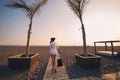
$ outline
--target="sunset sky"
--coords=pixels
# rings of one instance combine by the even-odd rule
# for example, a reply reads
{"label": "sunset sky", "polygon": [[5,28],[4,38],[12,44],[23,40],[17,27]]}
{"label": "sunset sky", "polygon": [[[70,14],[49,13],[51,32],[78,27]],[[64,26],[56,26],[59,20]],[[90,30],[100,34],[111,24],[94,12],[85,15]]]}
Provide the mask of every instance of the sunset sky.
{"label": "sunset sky", "polygon": [[[48,45],[51,37],[56,37],[56,42],[60,45],[82,45],[82,40],[81,27],[79,19],[70,8],[66,2],[65,0],[48,0],[47,4],[42,7],[39,13],[39,14],[34,17],[33,22],[31,38],[30,45]],[[94,40],[95,41],[112,40],[120,40],[120,0],[89,0],[90,2],[86,5],[83,16],[83,19],[86,31],[87,45],[93,45]],[[0,45],[26,45],[27,37],[27,33],[29,22],[29,20],[24,13],[25,12],[16,9],[12,9],[2,6],[7,3],[8,3],[9,0],[1,0],[0,5]],[[28,0],[30,1],[32,0]]]}

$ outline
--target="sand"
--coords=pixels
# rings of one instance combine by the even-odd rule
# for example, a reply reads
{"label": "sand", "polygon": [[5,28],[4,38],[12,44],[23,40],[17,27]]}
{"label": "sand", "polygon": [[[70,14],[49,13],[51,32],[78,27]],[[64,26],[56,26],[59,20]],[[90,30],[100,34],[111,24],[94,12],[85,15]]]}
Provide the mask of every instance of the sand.
{"label": "sand", "polygon": [[[35,68],[31,70],[18,70],[10,69],[8,68],[8,64],[7,60],[10,56],[18,54],[25,53],[25,46],[0,46],[0,80],[42,80],[46,69],[49,58],[48,52],[49,50],[50,49],[46,46],[31,46],[30,49],[30,53],[39,53],[39,61]],[[67,73],[70,79],[75,79],[80,78],[84,80],[84,78],[88,80],[108,80],[102,78],[102,75],[106,74],[110,74],[119,72],[120,70],[120,59],[118,58],[107,57],[103,56],[102,59],[102,64],[101,69],[83,69],[77,64],[76,63],[74,55],[77,53],[78,54],[84,53],[83,52],[83,48],[80,46],[61,46],[60,49],[60,53],[63,60],[63,62],[66,68]],[[96,53],[94,51],[94,47],[92,46],[88,46],[88,53],[92,54]],[[104,47],[97,47],[97,50],[104,50]],[[115,47],[115,51],[117,51],[119,48],[120,47]],[[110,47],[107,49],[110,50]]]}

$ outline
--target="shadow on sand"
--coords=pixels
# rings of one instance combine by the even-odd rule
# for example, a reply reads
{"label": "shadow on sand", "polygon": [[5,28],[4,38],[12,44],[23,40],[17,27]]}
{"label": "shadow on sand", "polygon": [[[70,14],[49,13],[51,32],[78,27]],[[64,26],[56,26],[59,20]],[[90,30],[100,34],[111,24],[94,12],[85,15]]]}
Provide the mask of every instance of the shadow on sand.
{"label": "shadow on sand", "polygon": [[66,70],[68,75],[70,79],[74,79],[87,77],[91,77],[100,78],[101,76],[101,69],[85,69],[81,68],[78,64],[74,63],[72,66],[66,67]]}
{"label": "shadow on sand", "polygon": [[108,74],[120,72],[120,58],[116,58],[104,56],[102,56],[102,74]]}
{"label": "shadow on sand", "polygon": [[0,78],[6,77],[10,77],[9,76],[18,74],[24,72],[26,70],[22,70],[10,69],[9,70],[8,65],[0,65]]}

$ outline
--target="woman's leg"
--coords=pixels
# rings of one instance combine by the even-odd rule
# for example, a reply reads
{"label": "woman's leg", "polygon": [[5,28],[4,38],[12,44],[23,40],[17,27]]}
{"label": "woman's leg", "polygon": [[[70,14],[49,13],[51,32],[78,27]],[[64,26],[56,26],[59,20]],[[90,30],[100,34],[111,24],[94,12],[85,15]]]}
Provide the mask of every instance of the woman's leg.
{"label": "woman's leg", "polygon": [[53,56],[53,62],[54,68],[56,71],[56,55]]}
{"label": "woman's leg", "polygon": [[53,55],[49,55],[51,56],[52,64],[52,70],[54,67],[54,59]]}

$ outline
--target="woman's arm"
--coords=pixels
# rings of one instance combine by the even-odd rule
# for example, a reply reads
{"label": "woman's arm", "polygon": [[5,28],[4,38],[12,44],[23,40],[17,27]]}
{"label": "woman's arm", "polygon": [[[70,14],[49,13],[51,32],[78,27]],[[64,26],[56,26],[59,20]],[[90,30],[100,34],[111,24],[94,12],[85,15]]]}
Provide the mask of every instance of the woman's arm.
{"label": "woman's arm", "polygon": [[59,47],[57,50],[59,54],[60,52]]}

